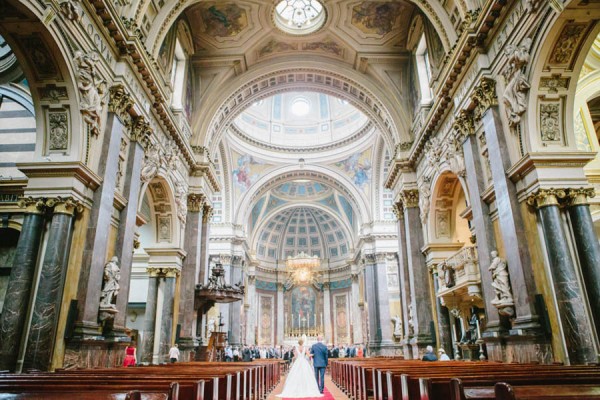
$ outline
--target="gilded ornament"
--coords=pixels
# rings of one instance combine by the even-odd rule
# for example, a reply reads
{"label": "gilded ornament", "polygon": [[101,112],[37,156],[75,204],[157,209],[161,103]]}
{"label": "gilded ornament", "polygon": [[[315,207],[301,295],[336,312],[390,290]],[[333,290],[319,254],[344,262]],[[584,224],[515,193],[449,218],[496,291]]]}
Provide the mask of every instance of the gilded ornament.
{"label": "gilded ornament", "polygon": [[133,101],[130,95],[126,91],[124,85],[118,84],[109,88],[109,111],[115,113],[120,117],[122,121],[126,121],[128,118],[128,111],[133,105]]}
{"label": "gilded ornament", "polygon": [[203,208],[204,203],[206,198],[207,197],[200,193],[190,193],[192,194],[188,194],[187,202],[188,210],[191,212],[200,212]]}
{"label": "gilded ornament", "polygon": [[419,190],[417,189],[408,189],[410,190],[405,190],[400,193],[400,194],[404,207],[409,208],[415,208],[419,207]]}
{"label": "gilded ornament", "polygon": [[43,214],[46,208],[46,204],[44,199],[39,198],[25,197],[18,200],[18,206],[25,209],[25,213],[36,214]]}
{"label": "gilded ornament", "polygon": [[584,205],[588,205],[588,198],[592,198],[596,196],[594,188],[582,188],[584,187],[576,189],[567,189],[568,204],[569,206]]}
{"label": "gilded ornament", "polygon": [[565,189],[557,189],[551,188],[549,189],[540,189],[535,193],[531,195],[527,199],[527,204],[534,207],[539,208],[550,206],[559,206],[559,199],[564,199],[567,195]]}

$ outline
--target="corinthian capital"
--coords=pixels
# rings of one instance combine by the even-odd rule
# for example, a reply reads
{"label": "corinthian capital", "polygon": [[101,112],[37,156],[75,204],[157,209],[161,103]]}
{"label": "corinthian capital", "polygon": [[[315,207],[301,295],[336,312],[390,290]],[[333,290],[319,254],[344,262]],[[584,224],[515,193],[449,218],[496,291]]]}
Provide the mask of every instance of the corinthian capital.
{"label": "corinthian capital", "polygon": [[207,197],[202,194],[198,193],[190,193],[192,194],[188,194],[187,200],[188,210],[192,212],[200,212],[203,208],[206,198]]}
{"label": "corinthian capital", "polygon": [[400,193],[400,196],[403,204],[405,208],[412,208],[419,207],[419,193],[418,189],[408,189],[410,190],[405,190]]}
{"label": "corinthian capital", "polygon": [[480,80],[479,84],[473,91],[471,98],[476,104],[474,111],[474,117],[479,120],[482,116],[489,108],[498,104],[496,92],[496,81],[493,79],[484,77]]}
{"label": "corinthian capital", "polygon": [[152,133],[152,130],[147,120],[142,116],[137,116],[133,118],[131,126],[130,134],[131,140],[139,142],[145,149],[149,143],[149,138]]}
{"label": "corinthian capital", "polygon": [[466,136],[474,135],[475,131],[475,127],[473,115],[472,113],[466,110],[462,110],[455,119],[453,126],[454,131],[456,132],[456,136],[462,139],[468,137]]}
{"label": "corinthian capital", "polygon": [[109,103],[109,111],[110,111],[116,114],[124,121],[127,117],[128,111],[133,105],[133,101],[130,95],[126,91],[124,85],[118,84],[110,87],[109,92],[110,96]]}
{"label": "corinthian capital", "polygon": [[551,188],[549,189],[540,189],[535,193],[528,197],[527,202],[529,205],[539,209],[540,208],[550,206],[559,206],[559,199],[564,199],[566,196],[566,191],[562,189],[557,189]]}

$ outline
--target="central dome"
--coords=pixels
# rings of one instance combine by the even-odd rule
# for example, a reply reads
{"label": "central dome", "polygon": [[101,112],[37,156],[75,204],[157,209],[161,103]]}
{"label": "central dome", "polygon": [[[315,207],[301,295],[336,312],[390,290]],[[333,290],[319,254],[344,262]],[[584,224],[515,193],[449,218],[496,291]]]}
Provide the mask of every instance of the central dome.
{"label": "central dome", "polygon": [[233,123],[239,134],[259,143],[285,148],[304,147],[318,147],[338,143],[362,131],[369,122],[367,116],[346,101],[329,95],[315,92],[288,92],[275,95],[255,103],[238,116]]}

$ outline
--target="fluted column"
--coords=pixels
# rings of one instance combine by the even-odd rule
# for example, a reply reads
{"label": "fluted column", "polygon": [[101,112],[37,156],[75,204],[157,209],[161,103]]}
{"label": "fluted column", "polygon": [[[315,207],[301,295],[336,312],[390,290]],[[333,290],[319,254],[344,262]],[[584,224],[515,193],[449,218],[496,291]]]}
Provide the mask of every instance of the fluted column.
{"label": "fluted column", "polygon": [[334,344],[333,332],[332,328],[333,324],[331,312],[331,304],[330,283],[326,281],[323,285],[323,299],[324,303],[323,312],[324,325],[325,343],[330,344]]}
{"label": "fluted column", "polygon": [[412,346],[409,344],[413,333],[409,324],[409,309],[411,302],[408,256],[405,220],[404,215],[404,207],[402,201],[394,203],[394,212],[398,221],[398,268],[400,287],[400,295],[402,311],[403,325],[403,338],[401,342],[405,359],[412,359]]}
{"label": "fluted column", "polygon": [[275,345],[283,345],[284,337],[284,283],[278,283],[277,286],[277,318],[276,316],[277,332],[276,341]]}
{"label": "fluted column", "polygon": [[141,353],[141,362],[146,363],[153,363],[156,319],[157,313],[157,304],[159,281],[159,277],[160,269],[151,267],[147,268],[148,278],[148,293],[146,302],[145,315]]}
{"label": "fluted column", "polygon": [[127,157],[126,174],[123,189],[123,195],[127,200],[126,206],[120,213],[120,220],[115,248],[115,254],[120,262],[120,271],[121,279],[119,283],[120,288],[116,300],[117,313],[114,318],[114,331],[120,332],[116,335],[121,336],[126,326],[127,308],[129,297],[131,272],[133,257],[137,212],[141,186],[140,176],[144,157],[144,147],[147,143],[147,137],[150,133],[147,123],[142,118],[136,118],[133,123],[130,134],[131,140]]}
{"label": "fluted column", "polygon": [[559,207],[558,199],[566,198],[566,192],[561,189],[540,189],[537,193],[528,198],[528,203],[537,208],[542,227],[559,313],[570,363],[575,364],[581,364],[598,361],[593,342],[592,327],[582,300],[583,296],[582,289],[577,278],[575,266],[569,250],[567,236],[564,229]]}
{"label": "fluted column", "polygon": [[414,358],[419,358],[420,350],[429,345],[433,344],[435,335],[432,331],[433,319],[432,305],[430,304],[429,281],[428,271],[424,257],[421,251],[424,241],[418,201],[419,195],[416,189],[404,190],[401,194],[402,201],[404,208],[404,231],[406,239],[409,284],[411,296],[411,301],[409,305],[409,330],[412,329],[413,336],[410,341]]}
{"label": "fluted column", "polygon": [[76,212],[82,211],[82,207],[76,200],[57,198],[47,200],[48,207],[53,207],[53,214],[48,234],[48,239],[40,274],[39,283],[32,314],[31,325],[28,337],[24,361],[24,369],[32,368],[47,371],[50,366],[56,333],[59,314],[68,262],[68,258],[73,230],[73,219]]}
{"label": "fluted column", "polygon": [[[353,328],[353,340],[355,344],[360,344],[364,343],[362,328],[361,314],[359,306],[360,301],[359,284],[359,274],[357,270],[352,272],[351,279],[352,279],[351,288],[351,304]],[[357,266],[353,266],[354,269]]]}
{"label": "fluted column", "polygon": [[196,336],[200,336],[200,332],[195,332],[194,326],[194,322],[198,318],[194,309],[195,289],[198,275],[197,271],[201,262],[202,228],[203,207],[205,199],[205,195],[198,193],[189,193],[187,202],[188,210],[185,228],[185,242],[184,247],[187,253],[187,255],[183,262],[181,277],[179,310],[178,321],[181,327],[180,332],[179,346],[181,351],[190,350],[198,345]]}
{"label": "fluted column", "polygon": [[107,260],[108,242],[112,216],[114,209],[113,203],[116,184],[120,147],[123,125],[115,113],[109,111],[107,119],[102,148],[97,150],[103,154],[103,160],[99,163],[98,175],[102,177],[102,184],[95,190],[93,198],[93,204],[90,214],[86,236],[85,248],[83,252],[81,273],[79,278],[78,295],[78,320],[76,330],[77,336],[84,339],[88,336],[97,337],[101,332],[101,328],[98,323],[100,296],[103,280],[104,266]]}
{"label": "fluted column", "polygon": [[17,361],[21,339],[24,330],[34,278],[35,268],[37,263],[44,223],[45,202],[40,199],[27,198],[19,201],[19,206],[24,208],[24,219],[17,246],[10,275],[0,323],[0,369],[14,371]]}
{"label": "fluted column", "polygon": [[168,353],[174,342],[173,322],[174,310],[174,303],[176,280],[180,273],[180,269],[176,267],[170,268],[163,268],[161,272],[163,276],[161,280],[162,296],[162,305],[160,323],[159,352],[159,358],[160,362],[168,362],[169,360]]}
{"label": "fluted column", "polygon": [[476,116],[481,119],[484,128],[493,182],[500,229],[504,248],[511,250],[506,252],[506,259],[510,275],[512,288],[514,296],[516,317],[509,334],[518,336],[527,335],[539,335],[541,331],[538,317],[535,307],[535,294],[537,293],[524,222],[519,207],[515,185],[509,178],[506,172],[511,166],[507,141],[505,135],[495,94],[495,81],[488,79],[484,79],[479,86],[477,94],[479,103]]}
{"label": "fluted column", "polygon": [[568,191],[569,202],[568,203],[568,209],[571,225],[579,259],[583,278],[588,297],[592,302],[591,312],[597,332],[600,332],[600,307],[594,306],[593,300],[597,305],[600,298],[600,246],[587,200],[587,197],[595,197],[594,189],[582,189],[572,189]]}

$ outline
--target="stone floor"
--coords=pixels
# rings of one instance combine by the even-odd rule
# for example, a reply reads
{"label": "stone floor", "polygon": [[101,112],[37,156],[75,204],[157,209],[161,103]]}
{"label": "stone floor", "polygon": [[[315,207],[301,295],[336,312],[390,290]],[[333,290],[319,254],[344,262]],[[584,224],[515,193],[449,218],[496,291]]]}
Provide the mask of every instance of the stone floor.
{"label": "stone floor", "polygon": [[[325,386],[331,395],[331,397],[326,397],[322,400],[336,399],[334,400],[346,400],[350,398],[342,393],[338,388],[331,380],[330,376],[326,374],[325,382]],[[282,380],[267,398],[267,400],[283,400],[280,398],[276,397],[276,395],[282,392],[285,380],[285,375]]]}

